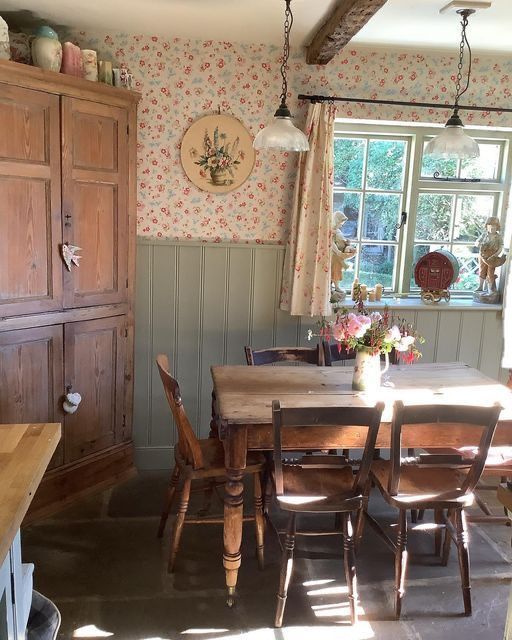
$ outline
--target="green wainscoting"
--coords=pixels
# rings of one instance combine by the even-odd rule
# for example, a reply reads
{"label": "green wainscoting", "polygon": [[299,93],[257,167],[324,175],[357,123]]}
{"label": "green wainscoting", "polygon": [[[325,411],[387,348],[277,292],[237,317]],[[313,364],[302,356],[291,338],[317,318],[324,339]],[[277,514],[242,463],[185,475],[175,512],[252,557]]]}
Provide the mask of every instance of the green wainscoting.
{"label": "green wainscoting", "polygon": [[[215,364],[245,364],[243,348],[247,343],[255,347],[307,345],[307,330],[315,327],[315,320],[292,317],[278,309],[279,289],[285,247],[274,245],[247,245],[165,241],[139,238],[137,248],[134,436],[138,466],[142,468],[162,468],[170,466],[176,436],[154,361],[157,353],[168,353],[173,373],[178,379],[189,418],[201,437],[208,437],[211,408],[211,388],[210,365]],[[400,315],[415,323],[426,339],[422,349],[425,361],[464,361],[494,378],[501,377],[499,364],[502,346],[501,313],[491,310],[460,310],[453,306],[423,309],[402,311]]]}

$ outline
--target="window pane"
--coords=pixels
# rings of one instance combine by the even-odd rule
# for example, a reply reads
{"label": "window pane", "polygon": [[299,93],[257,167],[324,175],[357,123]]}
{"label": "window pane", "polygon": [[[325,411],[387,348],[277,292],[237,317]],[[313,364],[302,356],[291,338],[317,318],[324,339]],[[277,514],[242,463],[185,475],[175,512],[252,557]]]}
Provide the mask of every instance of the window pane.
{"label": "window pane", "polygon": [[347,290],[349,295],[352,284],[354,280],[355,272],[355,258],[346,261],[347,267],[343,272],[343,277],[339,284],[339,288]]}
{"label": "window pane", "polygon": [[461,173],[461,178],[479,178],[482,180],[493,180],[497,179],[498,173],[498,168],[500,156],[500,144],[479,143],[480,155],[478,158],[462,160]]}
{"label": "window pane", "polygon": [[334,193],[333,202],[334,207],[333,212],[342,211],[347,218],[340,230],[347,239],[353,239],[357,237],[358,231],[358,225],[361,203],[361,194],[350,192],[340,192]]}
{"label": "window pane", "polygon": [[334,141],[334,180],[335,186],[347,188],[353,188],[358,189],[362,188],[363,178],[364,152],[365,154],[366,141],[362,139],[342,138],[336,138]]}
{"label": "window pane", "polygon": [[372,240],[395,240],[397,233],[396,226],[399,219],[401,196],[393,194],[382,194],[366,193],[364,202],[363,237]]}
{"label": "window pane", "polygon": [[493,214],[494,196],[490,195],[463,195],[457,196],[456,207],[456,215],[454,233],[454,240],[470,242],[476,240],[484,230],[486,218]]}
{"label": "window pane", "polygon": [[[432,178],[435,172],[438,172],[441,177],[453,177],[457,176],[457,160],[453,159],[438,158],[428,155],[423,154],[421,173],[421,177],[425,177]],[[428,140],[424,144],[423,151],[428,141]]]}
{"label": "window pane", "polygon": [[443,194],[421,193],[418,198],[415,236],[416,240],[427,240],[440,242],[449,240],[451,216],[454,196],[447,194]]}
{"label": "window pane", "polygon": [[443,245],[419,244],[414,246],[413,251],[413,255],[411,277],[410,284],[411,288],[417,289],[419,288],[415,281],[414,272],[415,266],[419,259],[428,253],[434,251],[438,249],[443,248]]}
{"label": "window pane", "polygon": [[405,141],[395,140],[370,140],[369,144],[367,174],[367,180],[366,184],[367,188],[383,190],[401,190],[403,185],[405,161],[406,145]]}
{"label": "window pane", "polygon": [[361,283],[371,287],[380,282],[388,291],[393,285],[393,278],[395,259],[395,246],[385,245],[378,245],[362,244],[361,251],[359,269],[359,279]]}
{"label": "window pane", "polygon": [[477,289],[479,282],[478,271],[479,273],[479,266],[478,253],[473,251],[474,247],[470,246],[454,246],[452,252],[456,257],[459,263],[459,276],[456,282],[452,288],[458,291],[473,291]]}

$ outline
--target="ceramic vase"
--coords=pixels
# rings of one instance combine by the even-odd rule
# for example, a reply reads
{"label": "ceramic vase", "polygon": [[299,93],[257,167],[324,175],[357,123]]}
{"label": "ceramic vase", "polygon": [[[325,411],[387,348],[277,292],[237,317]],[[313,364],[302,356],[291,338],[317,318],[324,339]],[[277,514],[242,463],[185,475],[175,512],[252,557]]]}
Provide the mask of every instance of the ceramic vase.
{"label": "ceramic vase", "polygon": [[62,49],[62,61],[61,72],[70,75],[78,77],[83,77],[84,73],[81,50],[78,46],[70,42],[64,42]]}
{"label": "ceramic vase", "polygon": [[389,360],[387,352],[385,355],[385,367],[381,369],[380,353],[373,354],[366,350],[358,350],[356,355],[352,385],[352,390],[367,392],[374,392],[378,390],[381,384],[381,375],[386,372],[389,366]]}
{"label": "ceramic vase", "polygon": [[26,64],[31,64],[32,60],[30,44],[30,38],[32,37],[25,33],[17,32],[9,32],[10,47],[11,59],[16,62]]}
{"label": "ceramic vase", "polygon": [[81,52],[83,65],[84,69],[84,75],[85,79],[92,81],[98,81],[98,70],[97,55],[96,51],[92,50],[82,50]]}
{"label": "ceramic vase", "polygon": [[113,85],[112,62],[108,61],[99,61],[99,65],[98,78],[100,82],[110,85]]}
{"label": "ceramic vase", "polygon": [[62,46],[55,31],[49,27],[45,26],[39,28],[32,43],[32,56],[34,65],[46,70],[60,72],[62,61]]}
{"label": "ceramic vase", "polygon": [[0,59],[10,59],[10,47],[8,26],[6,22],[0,16]]}

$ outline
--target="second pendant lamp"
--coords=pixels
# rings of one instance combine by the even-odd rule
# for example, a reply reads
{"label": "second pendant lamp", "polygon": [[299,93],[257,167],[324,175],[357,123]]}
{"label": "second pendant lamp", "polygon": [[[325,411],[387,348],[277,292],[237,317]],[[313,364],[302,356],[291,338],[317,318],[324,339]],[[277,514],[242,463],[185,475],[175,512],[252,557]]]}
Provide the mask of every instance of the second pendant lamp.
{"label": "second pendant lamp", "polygon": [[276,111],[272,122],[258,133],[255,138],[253,143],[253,147],[258,150],[267,149],[274,149],[286,151],[295,151],[299,152],[309,150],[309,145],[308,140],[304,133],[293,124],[292,117],[286,102],[288,88],[287,83],[287,66],[290,49],[290,45],[289,41],[291,28],[293,23],[293,17],[290,6],[291,0],[285,0],[286,6],[285,12],[283,57],[281,67],[282,85],[282,89],[280,98],[281,102],[279,107]]}
{"label": "second pendant lamp", "polygon": [[[462,33],[460,47],[458,69],[456,80],[456,95],[452,114],[446,124],[442,133],[429,141],[425,149],[425,154],[430,156],[457,159],[466,159],[479,157],[480,153],[478,143],[465,133],[463,124],[459,115],[459,98],[468,90],[471,72],[471,49],[466,34],[466,30],[469,15],[475,12],[474,9],[462,9],[456,12],[461,16]],[[469,56],[469,62],[466,86],[461,91],[462,72],[464,60],[464,51],[467,45]]]}

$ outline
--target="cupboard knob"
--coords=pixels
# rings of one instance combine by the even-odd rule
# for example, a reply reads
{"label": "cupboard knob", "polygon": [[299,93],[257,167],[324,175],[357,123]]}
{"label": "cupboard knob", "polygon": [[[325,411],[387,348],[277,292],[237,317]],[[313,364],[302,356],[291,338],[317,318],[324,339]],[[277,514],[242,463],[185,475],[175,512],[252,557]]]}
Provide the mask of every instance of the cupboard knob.
{"label": "cupboard knob", "polygon": [[[63,409],[66,413],[71,414],[76,412],[80,403],[82,399],[81,395],[79,393],[75,392],[68,391],[67,393],[63,402]],[[68,386],[68,390],[71,388]]]}

